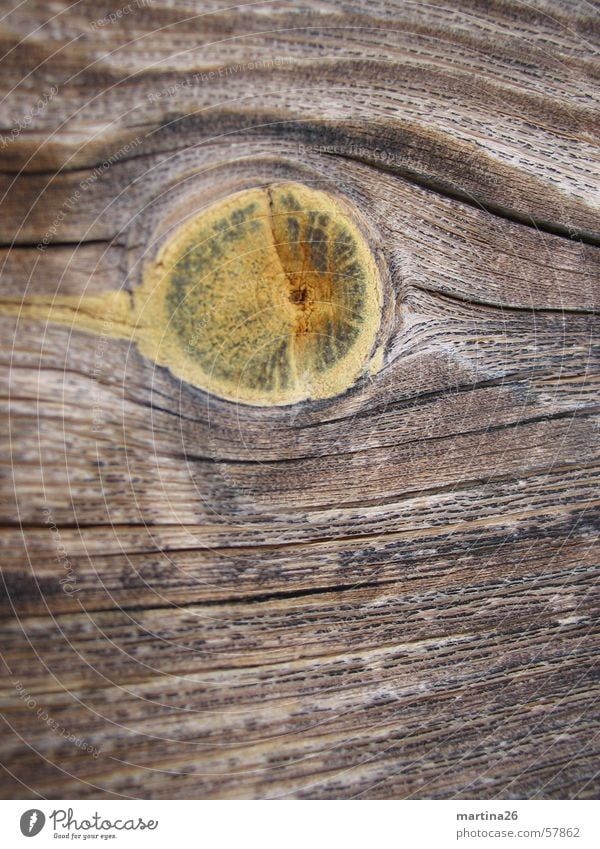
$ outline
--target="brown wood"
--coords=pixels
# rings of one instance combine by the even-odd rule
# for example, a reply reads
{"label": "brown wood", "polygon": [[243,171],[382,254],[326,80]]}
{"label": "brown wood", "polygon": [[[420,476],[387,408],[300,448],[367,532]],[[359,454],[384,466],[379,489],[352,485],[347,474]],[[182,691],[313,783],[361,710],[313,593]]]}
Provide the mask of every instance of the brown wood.
{"label": "brown wood", "polygon": [[[2,586],[1,793],[3,797],[584,798],[598,795],[598,471],[600,464],[597,333],[600,304],[598,12],[586,2],[310,2],[130,4],[114,23],[98,20],[128,4],[79,4],[54,16],[45,4],[27,0],[2,21],[1,314],[3,367]],[[367,221],[389,301],[383,367],[337,398],[277,408],[234,405],[184,383],[146,358],[130,342],[32,318],[25,307],[30,296],[97,295],[139,285],[145,252],[179,217],[239,190],[288,179],[345,196]],[[8,306],[25,297],[22,316]]]}

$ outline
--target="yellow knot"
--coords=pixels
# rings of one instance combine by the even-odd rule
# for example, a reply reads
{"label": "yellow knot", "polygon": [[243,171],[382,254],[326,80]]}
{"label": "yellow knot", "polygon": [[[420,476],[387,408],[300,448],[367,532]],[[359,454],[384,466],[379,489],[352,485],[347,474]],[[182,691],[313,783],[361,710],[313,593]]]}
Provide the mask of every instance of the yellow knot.
{"label": "yellow knot", "polygon": [[339,203],[326,193],[292,183],[245,191],[227,198],[187,223],[164,247],[151,267],[137,296],[142,324],[151,330],[140,343],[142,353],[167,366],[179,377],[220,397],[256,405],[278,405],[333,396],[347,389],[364,370],[373,349],[380,321],[382,296],[376,265],[364,237]]}

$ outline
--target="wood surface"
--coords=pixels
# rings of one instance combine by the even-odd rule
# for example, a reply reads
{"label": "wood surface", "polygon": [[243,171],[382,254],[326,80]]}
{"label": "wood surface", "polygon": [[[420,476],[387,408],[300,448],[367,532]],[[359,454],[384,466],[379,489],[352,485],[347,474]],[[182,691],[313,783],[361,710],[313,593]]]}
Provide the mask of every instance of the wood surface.
{"label": "wood surface", "polygon": [[[599,7],[578,0],[401,2],[173,2],[48,4],[29,1],[5,9],[0,31],[3,98],[0,109],[2,441],[0,792],[4,798],[584,798],[598,796],[598,548],[600,231]],[[9,313],[7,304],[34,296],[90,296],[137,287],[147,252],[176,221],[234,192],[285,180],[344,195],[368,223],[390,301],[383,368],[338,397],[271,409],[232,404],[188,385],[140,354],[134,343]]]}

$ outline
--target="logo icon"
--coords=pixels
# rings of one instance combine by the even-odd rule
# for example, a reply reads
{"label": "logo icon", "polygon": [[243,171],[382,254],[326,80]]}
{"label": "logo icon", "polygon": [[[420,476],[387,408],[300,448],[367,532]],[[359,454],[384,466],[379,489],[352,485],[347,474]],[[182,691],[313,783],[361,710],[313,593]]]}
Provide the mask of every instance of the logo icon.
{"label": "logo icon", "polygon": [[23,813],[20,820],[20,828],[23,835],[29,837],[35,836],[41,832],[45,824],[45,815],[40,809],[30,809]]}

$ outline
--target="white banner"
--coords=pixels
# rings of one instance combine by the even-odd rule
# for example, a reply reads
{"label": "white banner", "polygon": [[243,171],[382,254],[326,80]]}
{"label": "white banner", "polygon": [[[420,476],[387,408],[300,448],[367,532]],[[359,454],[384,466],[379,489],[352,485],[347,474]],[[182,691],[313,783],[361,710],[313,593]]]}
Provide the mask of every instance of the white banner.
{"label": "white banner", "polygon": [[70,801],[0,801],[0,844],[3,848],[61,846],[67,844],[125,847],[158,846],[168,849],[183,847],[259,847],[263,849],[362,849],[366,847],[434,847],[440,849],[453,846],[474,849],[485,847],[595,849],[600,846],[599,803],[592,801],[305,801]]}

